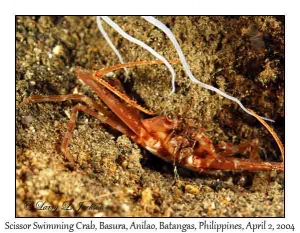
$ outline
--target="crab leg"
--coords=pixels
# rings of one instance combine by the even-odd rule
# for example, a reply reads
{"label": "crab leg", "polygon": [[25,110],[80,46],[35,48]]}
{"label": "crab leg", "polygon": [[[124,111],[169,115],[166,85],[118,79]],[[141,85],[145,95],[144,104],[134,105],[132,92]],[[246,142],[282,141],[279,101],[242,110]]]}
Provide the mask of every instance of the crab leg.
{"label": "crab leg", "polygon": [[61,150],[64,154],[70,163],[74,164],[74,162],[73,158],[68,151],[68,145],[70,140],[72,136],[72,133],[75,127],[76,120],[78,111],[81,111],[86,113],[87,114],[92,116],[100,121],[100,122],[108,124],[112,127],[121,132],[129,136],[133,136],[133,134],[131,130],[120,122],[117,122],[111,119],[106,117],[102,112],[96,112],[92,110],[87,107],[80,104],[78,104],[72,108],[71,117],[68,126],[67,132],[66,132],[61,145]]}
{"label": "crab leg", "polygon": [[184,160],[182,165],[186,166],[192,170],[199,171],[197,172],[202,171],[205,169],[210,169],[233,170],[240,170],[257,171],[270,170],[283,171],[284,167],[283,163],[275,162],[262,162],[252,161],[248,159],[237,158],[231,157],[225,157],[219,156],[213,157],[201,158],[197,156],[190,156],[192,157],[188,157],[185,161]]}
{"label": "crab leg", "polygon": [[96,83],[95,83],[93,74],[89,71],[81,69],[77,69],[77,77],[81,80],[93,90],[96,92],[96,93],[101,99],[125,124],[137,135],[141,136],[146,135],[148,134],[141,124],[141,118],[135,114],[132,114],[133,110],[130,106],[125,106],[123,102],[119,100],[115,97],[108,91]]}
{"label": "crab leg", "polygon": [[[110,85],[105,81],[102,79],[104,75],[110,72],[123,68],[127,67],[132,67],[140,65],[146,65],[161,64],[165,64],[161,61],[159,60],[156,60],[152,61],[145,61],[129,62],[125,64],[120,64],[106,68],[103,69],[94,73],[93,78],[95,81],[105,87],[119,97],[124,101],[139,110],[149,115],[154,115],[154,113],[153,112],[146,109],[141,106],[134,101],[130,99],[127,95],[121,92]],[[179,60],[169,60],[170,63],[175,64],[179,63]]]}
{"label": "crab leg", "polygon": [[75,164],[74,161],[73,157],[70,154],[68,150],[68,145],[70,140],[72,136],[72,133],[75,127],[76,120],[78,111],[81,111],[86,113],[97,118],[98,114],[95,112],[80,104],[78,104],[72,108],[70,122],[69,120],[67,131],[64,136],[63,141],[61,145],[61,150],[67,159],[71,164]]}
{"label": "crab leg", "polygon": [[68,151],[68,147],[75,125],[78,111],[86,112],[85,113],[92,116],[97,119],[101,122],[109,125],[115,129],[129,136],[133,136],[135,134],[121,121],[120,121],[116,115],[108,111],[100,105],[86,96],[78,94],[71,94],[67,95],[45,96],[31,96],[24,100],[23,104],[45,102],[58,102],[70,100],[76,100],[81,101],[87,104],[91,108],[97,110],[97,112],[92,110],[85,106],[78,104],[72,108],[70,120],[68,124],[68,129],[64,136],[63,141],[61,145],[61,150],[67,159],[70,163],[74,164],[74,160]]}
{"label": "crab leg", "polygon": [[[77,77],[85,83],[92,89],[93,89],[102,100],[110,109],[112,111],[118,116],[122,122],[136,134],[134,135],[128,135],[134,141],[153,153],[166,160],[170,161],[167,159],[160,155],[157,151],[167,151],[163,147],[161,141],[150,133],[147,130],[143,125],[141,117],[137,114],[136,109],[128,104],[127,105],[122,101],[118,99],[110,92],[96,83],[95,82],[93,74],[90,72],[85,70],[79,69],[77,72]],[[166,153],[162,153],[163,155]]]}
{"label": "crab leg", "polygon": [[61,102],[69,100],[74,100],[81,101],[88,105],[89,107],[98,111],[98,113],[94,114],[88,114],[93,116],[102,122],[111,126],[117,130],[125,134],[129,134],[132,133],[124,123],[117,118],[114,114],[107,110],[99,104],[94,101],[88,97],[84,95],[78,94],[69,94],[67,95],[57,95],[49,96],[37,95],[31,96],[25,99],[22,104],[36,103],[45,102]]}
{"label": "crab leg", "polygon": [[[100,79],[106,74],[110,72],[118,70],[122,68],[135,67],[135,66],[144,65],[165,64],[164,63],[164,62],[160,60],[154,60],[150,61],[143,61],[129,62],[124,64],[120,64],[106,68],[103,69],[96,72],[96,76],[99,80]],[[180,61],[176,59],[177,60],[168,60],[169,63],[174,64],[179,64],[180,62]]]}

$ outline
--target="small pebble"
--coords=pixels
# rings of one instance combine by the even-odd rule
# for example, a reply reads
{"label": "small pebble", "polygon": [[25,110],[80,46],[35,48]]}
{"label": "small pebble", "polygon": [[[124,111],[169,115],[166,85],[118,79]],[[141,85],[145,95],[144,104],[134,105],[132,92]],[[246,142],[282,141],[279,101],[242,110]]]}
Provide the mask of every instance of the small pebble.
{"label": "small pebble", "polygon": [[96,217],[105,217],[105,213],[104,212],[100,212],[98,213],[97,213],[93,216]]}
{"label": "small pebble", "polygon": [[130,210],[130,206],[126,204],[122,204],[121,207],[121,209],[125,212],[129,212]]}
{"label": "small pebble", "polygon": [[52,51],[54,55],[61,55],[63,50],[63,47],[60,45],[56,45],[53,49]]}
{"label": "small pebble", "polygon": [[141,196],[142,196],[141,199],[142,205],[145,205],[150,204],[153,198],[151,189],[150,188],[146,188],[146,189],[142,191]]}
{"label": "small pebble", "polygon": [[201,192],[200,191],[196,186],[190,185],[186,185],[185,188],[185,192],[190,193],[196,195],[197,195]]}

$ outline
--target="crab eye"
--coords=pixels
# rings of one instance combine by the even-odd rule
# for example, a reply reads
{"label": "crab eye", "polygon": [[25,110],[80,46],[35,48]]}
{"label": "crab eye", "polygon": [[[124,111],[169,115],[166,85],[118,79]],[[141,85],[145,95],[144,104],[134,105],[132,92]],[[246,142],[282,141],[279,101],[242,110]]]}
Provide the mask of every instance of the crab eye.
{"label": "crab eye", "polygon": [[166,116],[169,121],[173,121],[174,117],[175,116],[171,113],[168,113],[167,116]]}

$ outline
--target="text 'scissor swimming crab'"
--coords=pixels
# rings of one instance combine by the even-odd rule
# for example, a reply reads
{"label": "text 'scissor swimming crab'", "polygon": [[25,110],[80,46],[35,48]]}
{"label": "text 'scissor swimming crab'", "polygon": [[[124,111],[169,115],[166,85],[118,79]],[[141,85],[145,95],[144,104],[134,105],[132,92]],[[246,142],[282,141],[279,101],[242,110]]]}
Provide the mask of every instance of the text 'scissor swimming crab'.
{"label": "text 'scissor swimming crab'", "polygon": [[[52,96],[31,96],[24,100],[24,103],[36,102],[74,100],[81,101],[87,105],[78,104],[72,109],[71,118],[68,125],[68,129],[65,135],[61,146],[61,150],[70,163],[75,164],[73,157],[68,153],[68,146],[75,124],[77,112],[82,111],[96,118],[102,122],[109,125],[115,129],[126,135],[135,142],[162,159],[190,169],[199,172],[209,169],[258,171],[269,170],[283,171],[284,167],[282,162],[269,162],[257,160],[258,148],[254,140],[236,145],[224,142],[215,146],[210,139],[205,136],[203,132],[188,128],[182,129],[180,122],[177,118],[171,120],[164,116],[156,116],[146,119],[142,119],[140,111],[152,114],[132,101],[125,95],[120,83],[116,81],[108,83],[101,78],[107,73],[121,68],[144,64],[158,64],[162,62],[158,61],[145,61],[143,62],[133,62],[110,67],[97,72],[92,72],[79,68],[76,72],[77,78],[81,80],[92,89],[107,106],[111,111],[107,110],[97,103],[85,95],[75,94]],[[250,153],[249,159],[239,158],[234,157],[235,154],[245,154]],[[114,94],[120,97],[119,99]]]}

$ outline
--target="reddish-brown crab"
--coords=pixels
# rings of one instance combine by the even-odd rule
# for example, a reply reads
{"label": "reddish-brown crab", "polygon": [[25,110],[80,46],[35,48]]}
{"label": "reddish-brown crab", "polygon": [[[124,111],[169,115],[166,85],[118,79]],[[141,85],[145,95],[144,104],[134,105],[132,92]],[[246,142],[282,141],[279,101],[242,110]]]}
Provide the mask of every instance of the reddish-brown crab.
{"label": "reddish-brown crab", "polygon": [[[282,162],[267,162],[259,160],[257,141],[254,140],[235,145],[223,142],[218,145],[214,146],[211,140],[205,136],[203,132],[188,128],[183,128],[179,119],[169,119],[164,116],[156,116],[146,119],[142,119],[140,112],[141,111],[151,115],[150,111],[146,110],[131,100],[125,95],[121,85],[117,80],[109,83],[105,82],[102,78],[106,73],[122,68],[145,64],[161,64],[161,61],[143,61],[139,62],[133,62],[110,67],[97,72],[92,72],[79,68],[76,73],[77,78],[81,80],[93,90],[109,108],[112,112],[109,111],[88,97],[80,94],[74,94],[54,96],[31,96],[24,100],[24,103],[35,102],[76,100],[84,102],[87,106],[85,106],[79,103],[72,109],[71,118],[68,125],[68,129],[65,135],[61,146],[61,150],[70,163],[75,164],[73,157],[68,153],[68,146],[75,124],[77,112],[82,111],[98,119],[103,123],[107,124],[126,135],[152,153],[169,162],[200,172],[206,169],[237,170],[259,171],[266,170],[272,170],[283,171],[284,167]],[[232,156],[236,154],[246,154],[250,154],[249,159],[237,158]],[[116,97],[107,89],[111,90],[115,94],[121,98]],[[177,63],[177,61],[171,61],[170,62]]]}

